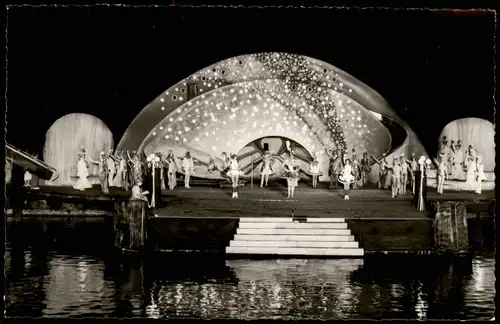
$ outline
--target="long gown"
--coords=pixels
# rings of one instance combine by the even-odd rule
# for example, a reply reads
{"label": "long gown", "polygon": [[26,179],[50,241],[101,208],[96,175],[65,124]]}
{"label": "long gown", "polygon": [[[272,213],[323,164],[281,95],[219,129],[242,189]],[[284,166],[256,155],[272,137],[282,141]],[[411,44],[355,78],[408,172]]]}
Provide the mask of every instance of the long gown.
{"label": "long gown", "polygon": [[77,166],[77,173],[78,179],[73,188],[79,190],[83,190],[93,187],[88,179],[89,174],[88,169],[87,163],[83,160],[82,159],[78,161]]}

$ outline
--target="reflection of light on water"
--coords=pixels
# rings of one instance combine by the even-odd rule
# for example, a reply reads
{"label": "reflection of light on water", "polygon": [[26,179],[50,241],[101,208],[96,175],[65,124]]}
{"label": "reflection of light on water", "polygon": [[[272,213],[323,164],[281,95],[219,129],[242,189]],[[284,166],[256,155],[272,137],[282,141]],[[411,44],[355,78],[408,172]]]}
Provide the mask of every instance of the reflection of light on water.
{"label": "reflection of light on water", "polygon": [[88,263],[85,261],[78,261],[77,266],[77,274],[79,289],[81,291],[85,291],[86,289],[86,285],[88,274]]}
{"label": "reflection of light on water", "polygon": [[427,302],[424,299],[424,295],[422,291],[423,286],[422,282],[419,282],[417,288],[416,287],[417,293],[417,301],[415,307],[414,307],[417,314],[419,320],[427,319],[426,318],[426,317],[428,306]]}
{"label": "reflection of light on water", "polygon": [[282,291],[282,289],[279,283],[278,282],[274,282],[272,288],[273,297],[272,300],[270,307],[276,309],[282,308],[281,307],[280,294]]}
{"label": "reflection of light on water", "polygon": [[485,273],[482,260],[473,260],[472,266],[473,270],[474,288],[478,292],[486,290],[485,289]]}
{"label": "reflection of light on water", "polygon": [[160,314],[157,304],[154,301],[153,297],[151,297],[151,304],[146,307],[146,314],[148,318],[158,319]]}

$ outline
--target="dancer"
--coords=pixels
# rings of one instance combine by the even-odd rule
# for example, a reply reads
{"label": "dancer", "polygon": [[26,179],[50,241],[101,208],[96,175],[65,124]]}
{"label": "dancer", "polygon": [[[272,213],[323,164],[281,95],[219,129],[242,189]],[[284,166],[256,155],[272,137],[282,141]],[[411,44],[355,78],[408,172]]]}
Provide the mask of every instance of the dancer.
{"label": "dancer", "polygon": [[185,188],[190,188],[190,177],[193,172],[194,168],[194,164],[193,159],[189,151],[187,151],[184,158],[182,160],[182,166],[185,176],[184,180]]}
{"label": "dancer", "polygon": [[361,172],[359,162],[354,152],[353,157],[352,169],[354,177],[353,186],[353,190],[357,190],[358,189],[359,181],[361,178]]}
{"label": "dancer", "polygon": [[411,161],[409,163],[411,167],[411,180],[412,190],[412,194],[415,195],[415,185],[416,181],[415,177],[416,175],[416,171],[418,171],[418,162],[416,158],[416,154],[414,153],[412,153]]}
{"label": "dancer", "polygon": [[85,154],[83,153],[79,153],[78,155],[79,159],[77,163],[77,175],[78,179],[74,186],[73,187],[74,189],[83,191],[87,189],[92,188],[92,186],[88,179],[89,174],[88,169],[88,164],[86,160],[85,159]]}
{"label": "dancer", "polygon": [[334,153],[332,149],[326,150],[325,148],[325,151],[329,159],[329,170],[330,184],[329,189],[338,189],[338,181],[339,177],[342,172],[343,165],[342,160],[342,156],[343,156],[342,152],[340,148],[338,148],[336,153]]}
{"label": "dancer", "polygon": [[342,173],[339,178],[339,180],[344,186],[344,198],[345,200],[349,200],[349,191],[350,185],[354,180],[355,182],[354,173],[352,169],[351,160],[346,158]]}
{"label": "dancer", "polygon": [[240,173],[239,166],[236,154],[231,155],[230,164],[230,168],[229,175],[231,179],[232,187],[233,189],[232,198],[238,198],[239,176]]}
{"label": "dancer", "polygon": [[361,160],[360,166],[361,172],[361,185],[364,186],[368,183],[368,176],[371,171],[370,162],[368,156],[367,152],[363,153],[363,157]]}
{"label": "dancer", "polygon": [[262,158],[263,164],[261,171],[261,183],[260,187],[262,188],[265,181],[265,185],[267,188],[268,184],[269,175],[272,171],[271,164],[271,155],[270,155],[268,150],[265,150]]}
{"label": "dancer", "polygon": [[24,186],[26,187],[30,187],[31,185],[30,183],[32,179],[32,175],[31,174],[27,169],[24,174]]}
{"label": "dancer", "polygon": [[114,177],[116,173],[115,159],[114,158],[113,154],[113,150],[109,150],[108,155],[106,161],[107,166],[108,170],[108,185],[109,187],[113,187],[114,185]]}
{"label": "dancer", "polygon": [[394,158],[393,161],[391,181],[391,198],[396,198],[399,193],[400,193],[401,177],[401,167],[400,163],[397,158]]}
{"label": "dancer", "polygon": [[109,186],[108,188],[109,183],[108,170],[107,160],[105,152],[101,152],[100,154],[99,161],[95,161],[89,158],[90,162],[99,166],[99,179],[101,186],[101,190],[104,194],[108,194],[109,192]]}
{"label": "dancer", "polygon": [[176,186],[176,180],[177,167],[176,160],[174,154],[172,150],[169,150],[167,157],[168,171],[168,186],[169,190],[173,190]]}
{"label": "dancer", "polygon": [[473,158],[469,156],[467,160],[467,164],[466,165],[467,169],[466,174],[466,179],[465,186],[467,191],[470,191],[475,190],[476,183],[475,174],[477,170],[476,159]]}
{"label": "dancer", "polygon": [[451,140],[450,143],[449,150],[446,162],[447,166],[448,177],[452,172],[452,165],[455,153],[457,148],[454,140]]}
{"label": "dancer", "polygon": [[478,156],[476,160],[476,182],[475,193],[477,194],[481,194],[482,192],[482,181],[486,179],[484,172],[484,165],[482,161],[482,157],[480,156]]}
{"label": "dancer", "polygon": [[389,164],[388,164],[385,153],[383,153],[381,161],[378,160],[372,156],[372,159],[376,161],[376,163],[380,165],[379,174],[378,188],[381,189],[386,189],[386,179],[387,177]]}
{"label": "dancer", "polygon": [[114,156],[113,157],[116,172],[114,177],[112,181],[112,186],[115,187],[119,188],[123,191],[123,186],[122,179],[123,181],[122,172],[123,172],[120,166],[121,156],[120,151],[116,151]]}
{"label": "dancer", "polygon": [[467,160],[473,160],[475,163],[478,153],[477,155],[477,150],[471,145],[469,145],[467,150],[466,155]]}
{"label": "dancer", "polygon": [[283,164],[285,172],[285,178],[287,179],[287,183],[288,195],[286,199],[294,199],[294,195],[295,189],[298,185],[299,177],[299,171],[301,168],[295,159],[294,155],[292,150],[289,150],[289,153]]}
{"label": "dancer", "polygon": [[150,205],[154,208],[161,208],[161,173],[163,167],[161,163],[161,156],[160,152],[155,154],[150,154],[147,159],[148,163],[148,167],[151,171],[151,194]]}
{"label": "dancer", "polygon": [[458,140],[453,154],[451,158],[451,179],[459,180],[463,180],[464,178],[464,166],[465,154],[462,145],[461,140]]}
{"label": "dancer", "polygon": [[409,162],[406,158],[406,157],[403,152],[401,155],[400,161],[401,169],[401,184],[400,191],[402,195],[406,195],[407,184],[408,180],[408,172],[412,173],[411,172],[411,168],[409,166],[408,162]]}
{"label": "dancer", "polygon": [[315,156],[313,161],[311,162],[310,167],[310,172],[312,175],[313,184],[312,185],[313,188],[317,188],[319,173],[320,175],[319,162],[317,156]]}
{"label": "dancer", "polygon": [[418,189],[416,193],[415,200],[415,204],[418,211],[423,211],[425,210],[426,188],[426,171],[427,169],[426,164],[426,160],[425,156],[421,156],[418,161],[419,166],[419,170],[416,172]]}
{"label": "dancer", "polygon": [[132,158],[127,150],[127,156],[131,165],[132,181],[133,184],[137,184],[142,187],[143,178],[142,169],[142,165],[138,155],[136,151],[133,151],[132,156]]}
{"label": "dancer", "polygon": [[448,176],[448,169],[447,162],[445,159],[441,158],[439,161],[435,161],[437,165],[437,194],[439,195],[443,194],[444,184],[444,183]]}
{"label": "dancer", "polygon": [[118,170],[121,177],[121,189],[125,191],[128,191],[130,187],[129,188],[128,173],[128,164],[125,155],[123,151],[121,151],[119,157],[119,166]]}

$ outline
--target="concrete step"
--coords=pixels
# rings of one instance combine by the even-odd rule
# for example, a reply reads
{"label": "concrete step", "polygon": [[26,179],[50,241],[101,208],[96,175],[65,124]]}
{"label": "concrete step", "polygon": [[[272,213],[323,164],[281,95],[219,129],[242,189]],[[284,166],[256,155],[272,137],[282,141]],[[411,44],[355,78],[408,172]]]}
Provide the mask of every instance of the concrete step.
{"label": "concrete step", "polygon": [[350,242],[354,241],[354,235],[276,235],[272,234],[268,235],[260,234],[256,235],[238,234],[234,235],[234,241],[278,241],[282,242],[289,241],[299,241],[303,242],[307,241],[324,242]]}
{"label": "concrete step", "polygon": [[360,248],[292,248],[260,247],[242,247],[230,246],[226,248],[226,254],[243,254],[266,255],[290,255],[313,256],[358,256],[360,257],[364,255],[364,250]]}
{"label": "concrete step", "polygon": [[238,228],[243,228],[247,229],[251,228],[256,229],[286,229],[284,228],[292,229],[347,229],[347,223],[260,223],[254,222],[256,223],[240,223]]}
{"label": "concrete step", "polygon": [[273,228],[259,229],[251,228],[237,228],[237,234],[263,235],[316,235],[314,236],[323,235],[350,235],[351,231],[348,229],[313,229],[291,228],[279,228],[281,229]]}
{"label": "concrete step", "polygon": [[[254,222],[261,223],[293,223],[292,217],[242,217],[239,222],[242,223],[256,223]],[[307,218],[307,222],[313,223],[341,223],[345,222],[345,218]]]}
{"label": "concrete step", "polygon": [[288,248],[292,247],[307,248],[358,248],[359,246],[358,242],[352,241],[323,241],[325,242],[317,241],[248,241],[236,240],[230,242],[230,246],[235,247],[261,247]]}

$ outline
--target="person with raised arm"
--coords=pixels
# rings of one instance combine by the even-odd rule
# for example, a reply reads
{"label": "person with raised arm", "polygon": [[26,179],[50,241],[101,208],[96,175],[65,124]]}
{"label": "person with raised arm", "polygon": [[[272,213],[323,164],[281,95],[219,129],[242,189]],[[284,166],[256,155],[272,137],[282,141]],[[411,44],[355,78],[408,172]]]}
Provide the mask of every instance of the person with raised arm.
{"label": "person with raised arm", "polygon": [[313,182],[312,185],[313,188],[317,188],[319,174],[320,174],[319,164],[318,157],[319,156],[315,155],[313,160],[310,165],[310,174],[311,172]]}
{"label": "person with raised arm", "polygon": [[239,181],[239,177],[240,173],[238,160],[236,154],[232,154],[230,160],[229,165],[230,163],[230,169],[228,175],[230,176],[231,180],[233,193],[232,194],[232,198],[239,198],[238,193]]}
{"label": "person with raised arm", "polygon": [[437,167],[437,192],[438,196],[443,194],[445,179],[446,180],[448,176],[448,170],[447,159],[442,157],[438,160],[439,159],[434,159],[434,161]]}
{"label": "person with raised arm", "polygon": [[458,140],[453,154],[451,158],[451,179],[458,180],[462,180],[465,178],[464,175],[464,169],[465,155],[461,140]]}
{"label": "person with raised arm", "polygon": [[388,164],[385,153],[382,154],[382,158],[380,161],[375,158],[372,155],[372,159],[380,166],[379,173],[378,189],[385,189],[386,187],[386,179],[387,177],[389,164]]}
{"label": "person with raised arm", "polygon": [[194,170],[194,162],[189,151],[188,150],[182,160],[182,168],[185,176],[184,179],[185,188],[190,188],[190,177]]}
{"label": "person with raised arm", "polygon": [[416,158],[416,154],[414,153],[412,153],[411,160],[406,162],[410,165],[410,169],[411,173],[410,172],[411,178],[412,194],[415,195],[415,172],[418,171],[418,162]]}
{"label": "person with raised arm", "polygon": [[391,181],[391,198],[395,198],[400,194],[401,178],[401,165],[399,159],[395,158],[393,159],[393,163],[392,167],[387,167],[387,168],[392,170]]}
{"label": "person with raised arm", "polygon": [[342,171],[342,154],[340,149],[337,150],[337,153],[334,153],[332,149],[325,149],[326,155],[328,156],[329,160],[329,167],[328,172],[330,179],[330,184],[329,189],[338,189],[338,178]]}
{"label": "person with raised arm", "polygon": [[100,153],[99,161],[95,161],[89,157],[90,162],[99,166],[99,179],[101,187],[101,191],[105,194],[109,194],[108,180],[109,182],[108,173],[108,168],[106,155],[104,151]]}
{"label": "person with raised arm", "polygon": [[168,176],[167,174],[168,180],[168,186],[169,190],[173,190],[176,186],[177,182],[176,183],[177,177],[177,172],[178,168],[176,163],[176,159],[172,150],[169,150],[167,155],[166,162],[168,165]]}
{"label": "person with raised arm", "polygon": [[108,156],[107,154],[106,162],[108,170],[108,187],[113,187],[115,186],[114,179],[117,169],[116,171],[115,158],[113,154],[114,152],[112,149],[108,151]]}

